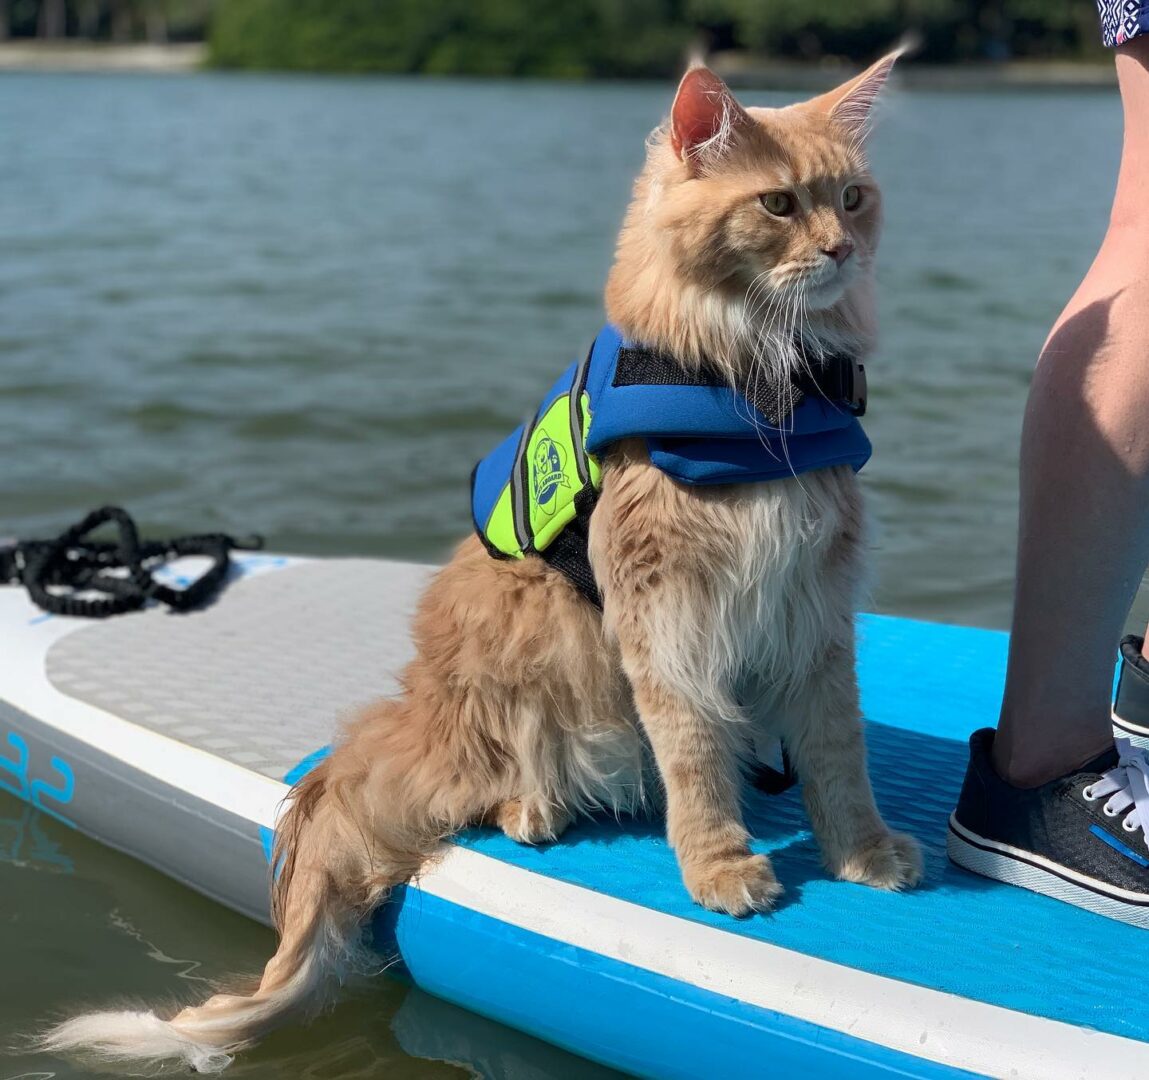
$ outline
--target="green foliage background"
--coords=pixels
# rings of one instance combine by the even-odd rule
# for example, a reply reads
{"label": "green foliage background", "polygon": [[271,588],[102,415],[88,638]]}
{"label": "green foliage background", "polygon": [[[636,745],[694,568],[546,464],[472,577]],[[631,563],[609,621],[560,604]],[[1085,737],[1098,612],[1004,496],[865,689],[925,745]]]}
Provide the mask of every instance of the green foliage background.
{"label": "green foliage background", "polygon": [[221,67],[296,70],[578,77],[664,75],[677,70],[691,45],[752,50],[786,58],[809,59],[830,55],[864,58],[889,45],[910,27],[924,31],[926,60],[1075,57],[1098,51],[1096,14],[1091,0],[223,0],[216,8],[210,37],[212,62]]}
{"label": "green foliage background", "polygon": [[162,28],[161,41],[197,41],[206,36],[214,10],[226,4],[229,0],[53,0],[7,0],[0,0],[0,38],[29,38],[43,34],[42,17],[47,6],[55,6],[61,15],[63,36],[72,38],[130,40],[155,37],[156,19]]}
{"label": "green foliage background", "polygon": [[690,39],[691,28],[679,17],[681,5],[667,0],[226,0],[216,11],[211,39],[213,61],[220,66],[321,70],[408,72],[579,77],[609,74],[656,74],[664,70],[670,56],[677,60]]}
{"label": "green foliage background", "polygon": [[561,76],[568,77],[666,75],[679,68],[689,46],[740,48],[798,60],[836,54],[857,59],[876,53],[913,27],[925,33],[924,59],[938,61],[1087,55],[1098,52],[1096,14],[1091,0],[224,0],[217,6],[210,39],[213,62],[223,67],[339,71],[432,72],[436,74]]}
{"label": "green foliage background", "polygon": [[554,77],[661,76],[678,71],[689,48],[746,50],[778,58],[808,61],[830,56],[859,60],[872,57],[912,28],[921,31],[926,45],[920,59],[936,62],[981,59],[1077,57],[1101,53],[1093,0],[0,0],[0,38],[60,34],[100,39],[209,40],[211,62],[218,67],[318,71],[550,76]]}

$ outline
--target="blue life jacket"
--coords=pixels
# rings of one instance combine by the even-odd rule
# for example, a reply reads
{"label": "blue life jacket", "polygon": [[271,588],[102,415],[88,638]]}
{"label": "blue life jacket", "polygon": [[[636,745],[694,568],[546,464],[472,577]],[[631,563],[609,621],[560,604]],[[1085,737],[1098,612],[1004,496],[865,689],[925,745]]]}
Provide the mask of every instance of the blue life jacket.
{"label": "blue life jacket", "polygon": [[837,356],[823,360],[805,377],[795,376],[784,382],[737,389],[712,371],[689,372],[671,357],[625,341],[619,330],[609,325],[600,332],[585,359],[568,367],[547,393],[532,420],[520,426],[478,463],[472,475],[472,516],[477,533],[493,556],[503,558],[541,557],[565,573],[588,599],[600,605],[598,590],[587,560],[587,525],[601,486],[600,454],[621,439],[643,438],[652,463],[678,482],[689,484],[761,483],[842,464],[859,470],[871,456],[871,445],[858,420],[866,405],[863,367],[853,358]]}

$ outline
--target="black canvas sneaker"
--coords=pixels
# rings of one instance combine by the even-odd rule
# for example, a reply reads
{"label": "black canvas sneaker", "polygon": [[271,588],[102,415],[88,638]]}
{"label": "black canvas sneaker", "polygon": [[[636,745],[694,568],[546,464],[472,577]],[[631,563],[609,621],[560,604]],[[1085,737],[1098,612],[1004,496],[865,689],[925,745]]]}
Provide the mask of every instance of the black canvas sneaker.
{"label": "black canvas sneaker", "polygon": [[1141,655],[1144,639],[1140,637],[1128,636],[1122,640],[1120,651],[1121,659],[1112,717],[1115,736],[1129,739],[1136,746],[1149,749],[1149,662]]}
{"label": "black canvas sneaker", "polygon": [[995,730],[983,728],[970,738],[970,761],[957,807],[950,817],[946,849],[953,863],[984,876],[1029,889],[1116,919],[1149,928],[1149,845],[1145,836],[1149,818],[1149,752],[1118,738],[1117,746],[1071,774],[1034,789],[1019,789],[1000,778],[990,759]]}

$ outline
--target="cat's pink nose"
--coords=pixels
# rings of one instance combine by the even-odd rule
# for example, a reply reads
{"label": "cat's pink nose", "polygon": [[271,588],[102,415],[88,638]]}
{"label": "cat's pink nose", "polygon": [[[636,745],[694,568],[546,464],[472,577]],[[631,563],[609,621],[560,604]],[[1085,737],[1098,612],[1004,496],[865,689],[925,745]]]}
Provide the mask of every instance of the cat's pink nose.
{"label": "cat's pink nose", "polygon": [[847,239],[841,239],[834,247],[821,249],[824,254],[833,259],[838,266],[842,265],[854,250],[854,246],[853,242]]}

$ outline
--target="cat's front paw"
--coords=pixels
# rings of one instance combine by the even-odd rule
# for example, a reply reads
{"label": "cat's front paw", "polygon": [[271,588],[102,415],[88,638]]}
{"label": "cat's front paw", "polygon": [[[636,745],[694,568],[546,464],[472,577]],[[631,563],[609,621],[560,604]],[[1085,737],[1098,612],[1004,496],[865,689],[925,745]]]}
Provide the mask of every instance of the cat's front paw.
{"label": "cat's front paw", "polygon": [[554,841],[572,823],[573,818],[564,808],[554,806],[540,796],[527,796],[506,801],[498,807],[495,816],[496,823],[509,838],[521,844],[532,845]]}
{"label": "cat's front paw", "polygon": [[697,863],[683,870],[684,881],[691,896],[696,902],[710,910],[741,916],[770,910],[783,891],[774,874],[769,859],[764,855],[749,855],[742,857],[719,859]]}
{"label": "cat's front paw", "polygon": [[917,841],[907,834],[887,832],[839,860],[831,869],[839,879],[894,891],[915,886],[921,881],[923,870],[922,854]]}

